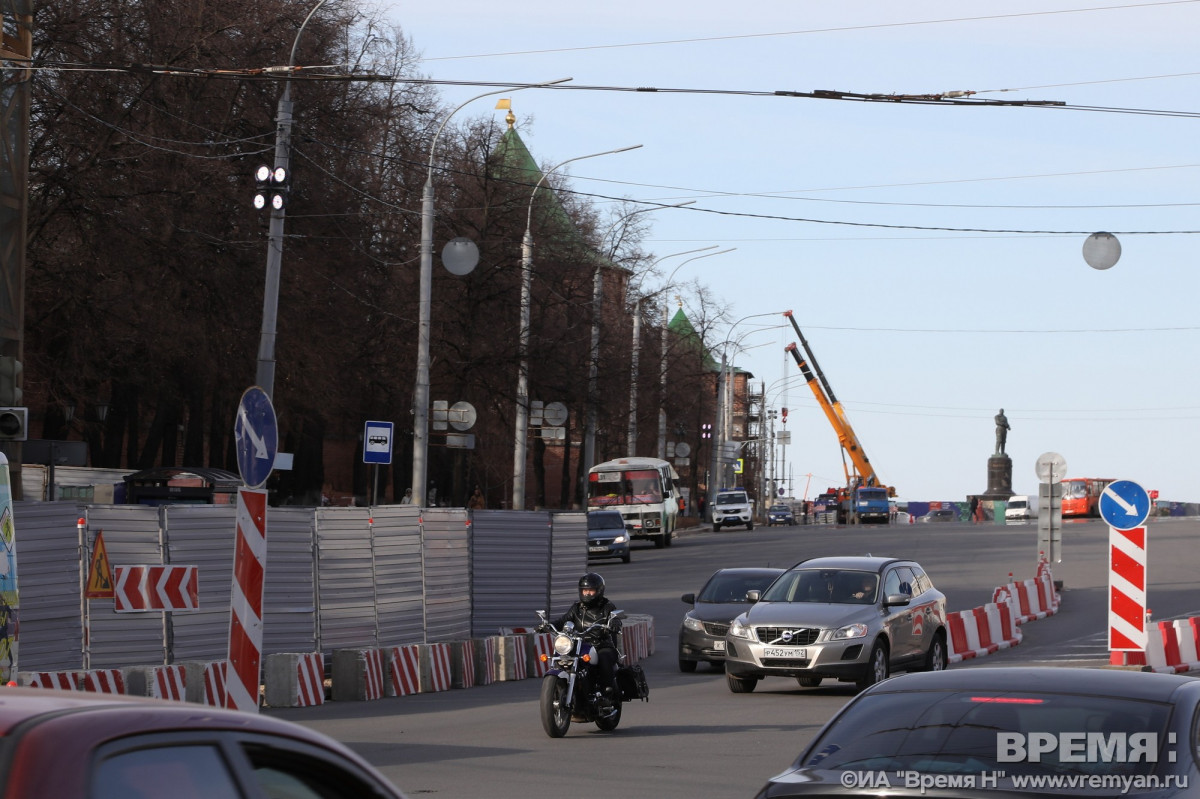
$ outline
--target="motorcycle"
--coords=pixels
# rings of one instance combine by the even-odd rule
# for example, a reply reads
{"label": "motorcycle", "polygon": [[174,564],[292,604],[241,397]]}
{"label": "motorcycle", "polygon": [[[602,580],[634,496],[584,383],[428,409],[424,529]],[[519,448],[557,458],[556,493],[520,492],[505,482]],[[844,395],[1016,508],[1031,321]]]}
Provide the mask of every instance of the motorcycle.
{"label": "motorcycle", "polygon": [[538,629],[548,629],[553,635],[553,654],[547,658],[551,667],[543,679],[540,696],[540,715],[544,730],[551,738],[561,738],[566,734],[572,722],[595,723],[602,732],[615,730],[622,717],[622,696],[605,697],[599,686],[598,675],[593,673],[598,667],[596,660],[596,644],[612,634],[613,622],[625,618],[625,612],[616,609],[604,622],[579,630],[569,620],[562,630],[557,630],[548,622],[545,611],[536,611],[541,623]]}

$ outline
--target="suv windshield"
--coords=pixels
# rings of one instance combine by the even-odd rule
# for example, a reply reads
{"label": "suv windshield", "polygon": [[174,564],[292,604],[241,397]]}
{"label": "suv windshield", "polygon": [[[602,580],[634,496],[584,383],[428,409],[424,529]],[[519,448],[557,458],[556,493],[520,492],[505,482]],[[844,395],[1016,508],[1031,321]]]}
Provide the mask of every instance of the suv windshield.
{"label": "suv windshield", "polygon": [[723,493],[719,493],[716,500],[717,504],[721,505],[734,504],[743,504],[747,503],[746,493],[742,492],[727,492]]}
{"label": "suv windshield", "polygon": [[795,603],[802,602],[812,603],[861,604],[871,604],[875,601],[879,575],[871,572],[835,569],[795,569],[787,572],[779,577],[761,597],[763,601]]}

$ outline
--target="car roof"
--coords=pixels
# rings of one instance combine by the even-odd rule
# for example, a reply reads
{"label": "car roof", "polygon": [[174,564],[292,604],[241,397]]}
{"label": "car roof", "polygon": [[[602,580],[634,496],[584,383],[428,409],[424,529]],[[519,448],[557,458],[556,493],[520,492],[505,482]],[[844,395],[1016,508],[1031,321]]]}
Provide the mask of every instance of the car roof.
{"label": "car roof", "polygon": [[758,576],[772,574],[780,574],[787,570],[783,568],[777,567],[732,567],[728,568],[719,569],[711,576],[722,575],[751,575]]}
{"label": "car roof", "polygon": [[910,561],[891,557],[868,556],[831,556],[812,558],[796,563],[791,569],[804,568],[820,568],[880,571],[889,564],[896,563],[914,563]]}
{"label": "car roof", "polygon": [[1200,691],[1200,681],[1184,675],[1111,669],[1056,667],[976,667],[935,672],[908,673],[891,678],[874,686],[870,693],[888,693],[927,690],[976,691],[1014,691],[1037,693],[1112,696],[1148,701],[1170,701],[1180,687]]}

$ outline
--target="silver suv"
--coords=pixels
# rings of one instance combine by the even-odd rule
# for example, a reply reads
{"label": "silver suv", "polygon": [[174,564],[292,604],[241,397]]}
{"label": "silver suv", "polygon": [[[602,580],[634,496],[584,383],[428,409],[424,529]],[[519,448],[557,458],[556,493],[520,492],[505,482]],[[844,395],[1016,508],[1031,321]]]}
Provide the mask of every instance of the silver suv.
{"label": "silver suv", "polygon": [[755,591],[748,598],[757,603],[733,620],[726,636],[725,671],[731,692],[750,693],[761,678],[772,676],[795,678],[802,687],[817,687],[825,677],[854,683],[861,689],[883,680],[894,670],[943,670],[948,663],[946,599],[918,564],[909,560],[867,556],[814,558],[795,565],[778,578],[759,597]]}

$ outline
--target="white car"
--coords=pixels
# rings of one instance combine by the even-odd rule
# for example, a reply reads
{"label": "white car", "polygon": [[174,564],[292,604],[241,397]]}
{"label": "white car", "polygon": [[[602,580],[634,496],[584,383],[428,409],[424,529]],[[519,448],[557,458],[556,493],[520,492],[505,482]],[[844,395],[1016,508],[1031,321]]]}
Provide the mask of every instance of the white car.
{"label": "white car", "polygon": [[731,489],[718,492],[712,507],[713,531],[718,531],[724,526],[743,526],[748,530],[753,530],[753,505],[746,492],[741,489]]}

